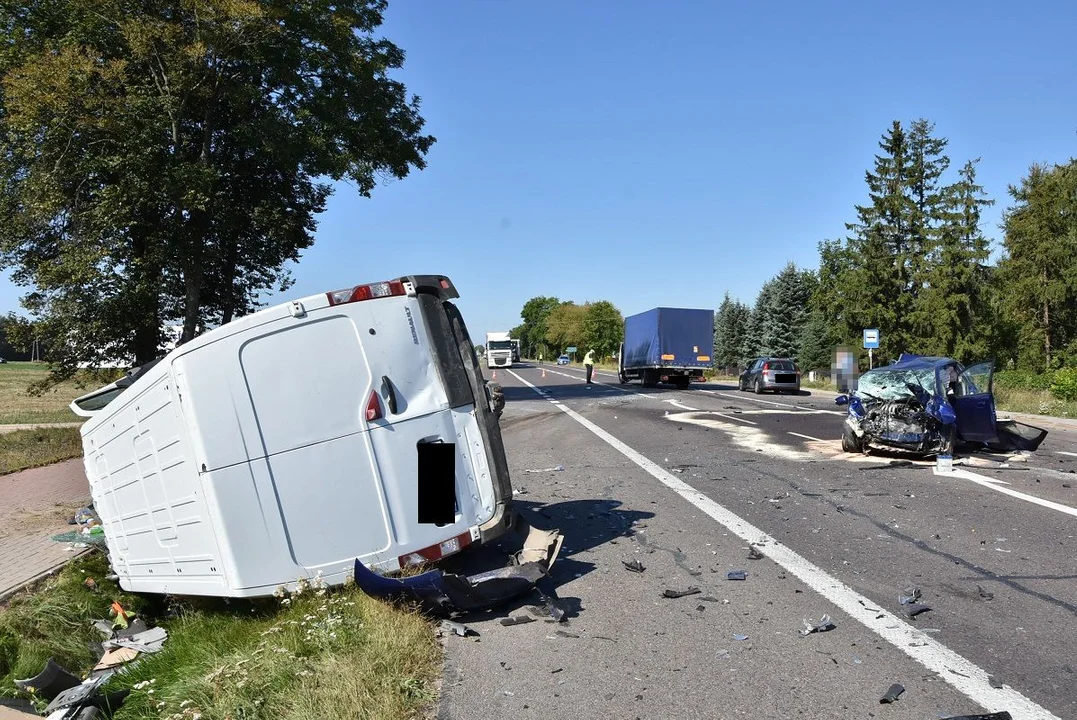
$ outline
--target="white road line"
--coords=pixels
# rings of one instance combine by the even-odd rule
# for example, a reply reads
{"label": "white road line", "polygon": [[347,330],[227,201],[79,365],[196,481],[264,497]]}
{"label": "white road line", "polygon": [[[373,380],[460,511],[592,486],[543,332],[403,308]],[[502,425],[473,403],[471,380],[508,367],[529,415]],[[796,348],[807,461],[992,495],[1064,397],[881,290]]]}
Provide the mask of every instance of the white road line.
{"label": "white road line", "polygon": [[818,438],[795,432],[789,431],[788,430],[788,434],[794,436],[813,441],[820,442],[825,442]]}
{"label": "white road line", "polygon": [[1077,453],[1064,451],[1056,451],[1056,453],[1069,456],[1076,457],[1077,457]]}
{"label": "white road line", "polygon": [[740,417],[733,415],[729,415],[724,413],[716,412],[712,412],[708,414],[710,414],[718,416],[723,418],[740,422],[745,423],[751,425],[759,425],[756,422]]}
{"label": "white road line", "polygon": [[[558,405],[562,411],[690,503],[747,542],[764,545],[768,557],[859,622],[928,669],[938,674],[941,679],[990,712],[1008,710],[1017,718],[1028,720],[1061,720],[1057,716],[1010,687],[992,688],[987,672],[967,659],[885,609],[877,610],[873,601],[861,595],[836,578],[681,480],[598,426],[564,405]],[[521,382],[538,393],[538,388],[515,373],[510,372]]]}
{"label": "white road line", "polygon": [[699,410],[681,403],[676,400],[671,399],[666,401],[670,404],[687,411],[698,412]]}
{"label": "white road line", "polygon": [[[701,391],[718,396],[754,402],[788,408],[794,410],[800,410],[805,408],[803,408],[785,403],[763,400],[746,396],[741,394],[735,395],[720,391],[701,389]],[[841,415],[847,414],[846,412],[829,410],[814,409],[814,412]]]}
{"label": "white road line", "polygon": [[1077,508],[1072,507],[1023,493],[1000,485],[1001,481],[966,470],[956,469],[950,472],[941,472],[936,468],[934,473],[946,477],[958,477],[969,480],[982,486],[1013,497],[1073,516],[1077,518]]}

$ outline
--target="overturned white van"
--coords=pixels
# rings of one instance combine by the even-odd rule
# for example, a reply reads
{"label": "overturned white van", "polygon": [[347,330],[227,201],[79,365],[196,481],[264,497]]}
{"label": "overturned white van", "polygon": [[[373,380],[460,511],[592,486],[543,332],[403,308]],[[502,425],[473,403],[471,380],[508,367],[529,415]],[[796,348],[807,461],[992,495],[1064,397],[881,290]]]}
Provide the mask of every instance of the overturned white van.
{"label": "overturned white van", "polygon": [[451,300],[459,295],[448,277],[410,276],[308,297],[250,314],[202,335],[117,382],[74,400],[72,410],[89,419],[82,428],[86,470],[96,511],[101,517],[111,562],[123,589],[140,592],[241,597],[263,596],[320,573],[326,584],[338,584],[350,577],[356,559],[385,572],[441,557],[502,534],[513,524],[512,491],[493,397],[483,378],[464,321]]}

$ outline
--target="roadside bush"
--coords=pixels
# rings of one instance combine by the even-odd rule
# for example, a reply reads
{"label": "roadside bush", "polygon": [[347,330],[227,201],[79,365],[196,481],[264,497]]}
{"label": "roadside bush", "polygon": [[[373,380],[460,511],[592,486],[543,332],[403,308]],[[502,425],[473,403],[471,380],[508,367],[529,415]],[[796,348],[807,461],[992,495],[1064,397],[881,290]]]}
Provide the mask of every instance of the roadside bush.
{"label": "roadside bush", "polygon": [[995,373],[993,382],[995,386],[1008,389],[1033,391],[1040,390],[1047,390],[1051,387],[1053,375],[1049,373],[1035,373],[1030,370],[1002,370]]}
{"label": "roadside bush", "polygon": [[1077,400],[1077,368],[1071,367],[1058,370],[1053,373],[1053,380],[1049,387],[1050,391],[1054,397],[1064,401],[1072,401]]}

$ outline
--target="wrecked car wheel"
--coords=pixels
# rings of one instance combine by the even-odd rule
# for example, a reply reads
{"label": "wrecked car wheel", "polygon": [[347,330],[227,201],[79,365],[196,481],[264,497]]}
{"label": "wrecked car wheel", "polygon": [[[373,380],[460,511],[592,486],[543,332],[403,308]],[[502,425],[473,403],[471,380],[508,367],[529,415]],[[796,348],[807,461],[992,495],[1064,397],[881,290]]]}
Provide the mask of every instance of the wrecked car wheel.
{"label": "wrecked car wheel", "polygon": [[862,441],[847,425],[843,430],[841,443],[842,451],[850,453],[860,453],[864,452]]}

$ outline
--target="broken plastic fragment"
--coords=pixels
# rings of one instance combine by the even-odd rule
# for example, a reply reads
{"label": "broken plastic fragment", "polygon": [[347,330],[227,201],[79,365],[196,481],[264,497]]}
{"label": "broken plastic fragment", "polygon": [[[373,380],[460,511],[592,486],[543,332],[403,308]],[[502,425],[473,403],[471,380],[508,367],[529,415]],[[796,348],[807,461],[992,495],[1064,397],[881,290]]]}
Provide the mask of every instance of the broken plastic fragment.
{"label": "broken plastic fragment", "polygon": [[80,684],[79,678],[58,664],[51,656],[46,662],[45,666],[39,674],[31,678],[14,680],[14,684],[20,689],[25,691],[29,688],[34,688],[35,692],[50,701],[63,692]]}
{"label": "broken plastic fragment", "polygon": [[942,719],[945,720],[1013,720],[1011,713],[1007,711],[1003,711],[994,713],[971,715],[952,716]]}
{"label": "broken plastic fragment", "polygon": [[471,628],[461,623],[449,620],[443,620],[441,624],[442,628],[462,637],[473,636],[477,636],[480,634]]}
{"label": "broken plastic fragment", "polygon": [[908,617],[912,618],[924,612],[931,611],[931,607],[924,604],[911,604],[906,606],[905,612]]}
{"label": "broken plastic fragment", "polygon": [[737,580],[742,581],[746,580],[747,573],[743,570],[735,570],[727,572],[727,580]]}
{"label": "broken plastic fragment", "polygon": [[524,624],[534,622],[535,618],[525,615],[520,615],[516,616],[512,616],[500,619],[500,624],[504,626],[511,626]]}
{"label": "broken plastic fragment", "polygon": [[748,635],[740,634],[733,634],[733,639],[739,641],[743,641],[747,640],[749,636]]}
{"label": "broken plastic fragment", "polygon": [[759,552],[755,546],[750,546],[749,551],[748,560],[758,560],[763,558],[765,556],[760,552]]}
{"label": "broken plastic fragment", "polygon": [[679,590],[665,589],[662,596],[666,598],[674,599],[700,593],[701,589],[694,587],[690,587],[684,590]]}
{"label": "broken plastic fragment", "polygon": [[632,572],[639,573],[644,572],[645,568],[643,564],[637,559],[635,559],[630,562],[622,561],[622,563],[626,569]]}
{"label": "broken plastic fragment", "polygon": [[909,587],[904,590],[901,596],[900,594],[898,599],[900,604],[903,605],[914,603],[921,598],[921,592],[919,588],[913,587]]}
{"label": "broken plastic fragment", "polygon": [[805,628],[799,631],[802,636],[806,636],[815,633],[827,632],[836,628],[836,626],[831,620],[828,614],[824,614],[818,623],[814,625],[811,621],[803,620]]}
{"label": "broken plastic fragment", "polygon": [[984,590],[981,586],[977,585],[979,596],[982,600],[987,601],[993,600],[994,596],[994,593],[989,591]]}
{"label": "broken plastic fragment", "polygon": [[905,688],[900,684],[895,683],[891,685],[887,692],[880,700],[880,704],[889,704],[894,702],[905,692]]}

